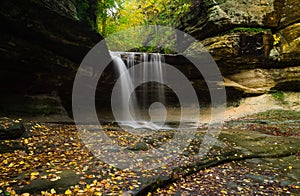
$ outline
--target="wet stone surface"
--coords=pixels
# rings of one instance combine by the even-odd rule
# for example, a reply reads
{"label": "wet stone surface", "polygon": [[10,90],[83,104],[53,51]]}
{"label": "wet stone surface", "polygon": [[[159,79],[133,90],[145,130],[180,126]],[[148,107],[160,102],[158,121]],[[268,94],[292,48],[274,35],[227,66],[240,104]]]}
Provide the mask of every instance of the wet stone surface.
{"label": "wet stone surface", "polygon": [[[122,194],[133,195],[212,195],[231,195],[250,194],[266,195],[270,194],[295,195],[299,194],[300,161],[299,112],[277,111],[272,111],[233,121],[227,122],[218,138],[217,142],[205,156],[198,156],[199,150],[204,138],[205,126],[198,130],[195,136],[189,143],[183,150],[182,154],[178,156],[177,148],[166,149],[174,158],[163,166],[150,170],[138,160],[134,164],[146,167],[144,170],[136,171],[132,170],[133,166],[129,164],[127,169],[120,169],[106,163],[94,156],[88,148],[90,144],[82,143],[75,125],[49,124],[42,124],[34,122],[26,122],[25,126],[27,130],[26,136],[18,139],[0,141],[6,143],[16,143],[21,147],[8,151],[0,152],[0,180],[1,193],[7,194],[26,193],[49,195],[65,194],[82,195],[118,195]],[[142,152],[146,154],[174,139],[174,131],[157,132],[150,136],[141,136],[132,134],[111,124],[103,125],[105,134],[117,144],[133,155]],[[115,149],[109,153],[113,160],[121,160],[127,158],[117,155],[120,149]],[[66,173],[74,180],[71,184],[63,183],[61,174]],[[164,163],[166,156],[153,160],[153,164]],[[33,188],[37,182],[43,182],[37,189]],[[274,131],[274,127],[280,127]],[[98,133],[94,129],[93,134]]]}

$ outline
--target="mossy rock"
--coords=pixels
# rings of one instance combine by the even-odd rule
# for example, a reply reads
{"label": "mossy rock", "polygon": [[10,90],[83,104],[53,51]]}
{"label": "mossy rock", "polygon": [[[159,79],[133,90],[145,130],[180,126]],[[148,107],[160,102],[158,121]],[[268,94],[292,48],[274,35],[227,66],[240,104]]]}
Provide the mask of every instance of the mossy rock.
{"label": "mossy rock", "polygon": [[232,144],[235,144],[236,148],[239,148],[246,152],[246,154],[252,154],[256,156],[279,156],[283,154],[292,154],[300,151],[300,138],[290,137],[274,136],[266,134],[261,133],[256,131],[252,131],[230,130],[225,131],[220,134],[220,138],[224,141],[228,142]]}

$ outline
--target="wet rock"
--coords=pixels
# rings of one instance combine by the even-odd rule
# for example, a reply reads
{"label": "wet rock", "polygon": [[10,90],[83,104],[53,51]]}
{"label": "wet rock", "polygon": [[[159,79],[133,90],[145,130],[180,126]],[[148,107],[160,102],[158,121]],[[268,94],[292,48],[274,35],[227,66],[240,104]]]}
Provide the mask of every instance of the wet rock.
{"label": "wet rock", "polygon": [[[243,119],[227,122],[224,128],[218,137],[217,142],[204,157],[198,157],[193,152],[193,148],[197,148],[201,150],[201,145],[203,142],[203,133],[200,132],[196,134],[195,138],[184,153],[185,156],[194,155],[191,163],[190,160],[184,161],[185,165],[177,167],[171,164],[168,170],[172,168],[172,174],[164,175],[162,179],[159,175],[151,178],[142,177],[139,181],[144,182],[140,188],[134,191],[141,195],[150,190],[155,190],[159,187],[163,187],[167,184],[171,184],[181,178],[185,175],[190,175],[199,169],[204,171],[210,167],[212,169],[222,167],[227,168],[221,171],[225,173],[226,177],[224,176],[225,181],[218,180],[217,182],[226,182],[227,189],[236,188],[237,185],[242,186],[237,179],[234,183],[228,182],[233,179],[228,175],[228,171],[232,169],[233,173],[242,171],[243,175],[238,175],[242,182],[243,186],[256,187],[257,183],[270,183],[277,187],[281,186],[289,186],[298,185],[299,171],[299,159],[300,141],[299,137],[289,136],[276,136],[269,134],[265,134],[261,125],[271,125],[275,124],[279,127],[284,120],[295,120],[299,119],[299,112],[294,111],[276,110],[272,110],[267,112],[256,114]],[[293,132],[298,132],[299,124],[293,122],[289,127],[283,125],[280,129],[287,130],[293,129]],[[248,125],[249,121],[253,125],[254,129],[250,129]],[[228,161],[233,166],[229,168],[226,165]],[[274,176],[274,170],[278,174]],[[241,167],[248,169],[240,169]],[[222,142],[222,145],[217,144]]]}
{"label": "wet rock", "polygon": [[7,153],[11,153],[15,151],[16,150],[26,151],[26,148],[23,146],[18,142],[10,141],[8,142],[4,141],[0,141],[0,154]]}
{"label": "wet rock", "polygon": [[[60,99],[60,107],[64,106],[69,112],[71,107],[71,101],[72,85],[77,69],[83,58],[87,53],[102,37],[95,32],[87,23],[80,22],[76,17],[76,11],[71,0],[57,0],[53,1],[45,0],[41,1],[27,0],[5,0],[1,2],[0,10],[1,26],[6,28],[1,28],[0,35],[0,58],[3,66],[0,69],[0,89],[2,93],[0,100],[0,111],[6,113],[15,113],[22,114],[24,105],[30,105],[33,110],[26,110],[33,115],[42,113],[48,115],[49,109],[58,114],[64,114],[65,111],[52,106],[49,100]],[[27,102],[28,98],[33,98],[38,101],[29,103]],[[47,97],[43,103],[41,103],[41,97]],[[44,113],[42,108],[47,108]]]}
{"label": "wet rock", "polygon": [[147,151],[149,148],[146,143],[142,142],[138,142],[134,144],[134,145],[127,148],[128,150],[139,151]]}
{"label": "wet rock", "polygon": [[155,139],[153,137],[149,136],[148,136],[144,138],[143,137],[143,141],[146,143],[151,145],[155,143]]}
{"label": "wet rock", "polygon": [[20,120],[14,120],[6,118],[0,118],[0,140],[5,140],[16,139],[20,138],[25,131],[25,128],[23,122]]}
{"label": "wet rock", "polygon": [[20,175],[17,179],[20,180],[20,179],[29,180],[29,182],[31,182],[26,185],[16,187],[15,189],[17,193],[29,193],[34,194],[39,193],[42,191],[48,191],[52,189],[52,188],[58,193],[62,193],[71,186],[78,184],[79,180],[80,180],[80,176],[74,173],[73,171],[69,170],[64,170],[62,171],[56,172],[34,171]]}

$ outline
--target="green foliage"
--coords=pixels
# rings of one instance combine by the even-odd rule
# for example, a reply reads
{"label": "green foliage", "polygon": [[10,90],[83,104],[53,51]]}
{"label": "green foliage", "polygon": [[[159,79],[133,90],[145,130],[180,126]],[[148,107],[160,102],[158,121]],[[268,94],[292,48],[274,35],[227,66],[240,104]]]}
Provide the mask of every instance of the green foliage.
{"label": "green foliage", "polygon": [[98,0],[97,9],[96,8],[97,22],[97,27],[98,29],[100,34],[105,37],[113,31],[114,31],[114,29],[112,23],[114,23],[118,20],[119,16],[119,10],[122,9],[122,5],[123,1],[121,0]]}
{"label": "green foliage", "polygon": [[239,32],[259,32],[270,31],[270,29],[263,28],[259,28],[245,27],[237,27],[235,28],[230,30],[230,33]]}
{"label": "green foliage", "polygon": [[172,27],[178,26],[187,12],[189,11],[191,3],[190,0],[151,0],[143,1],[139,0],[135,2],[138,3],[144,15],[146,24],[156,24],[170,26],[174,26]]}
{"label": "green foliage", "polygon": [[299,111],[283,110],[277,109],[273,109],[268,111],[259,113],[254,115],[257,119],[278,120],[299,120],[300,118],[300,113]]}
{"label": "green foliage", "polygon": [[129,0],[125,1],[121,0],[98,0],[97,18],[97,22],[98,28],[100,33],[105,37],[115,32],[127,29],[133,27],[143,25],[161,25],[170,26],[174,27],[179,26],[185,15],[189,10],[191,4],[190,0],[148,0],[144,1],[140,0]]}
{"label": "green foliage", "polygon": [[73,0],[76,6],[78,18],[83,21],[87,21],[93,27],[98,30],[101,35],[105,37],[115,32],[127,29],[133,27],[143,25],[160,25],[176,27],[180,26],[187,13],[190,11],[191,0],[125,0]]}
{"label": "green foliage", "polygon": [[169,54],[175,53],[175,52],[168,48],[164,48],[152,46],[143,46],[141,47],[132,49],[132,50],[129,51],[134,52],[141,52],[154,53]]}
{"label": "green foliage", "polygon": [[272,90],[270,92],[273,98],[278,101],[284,102],[284,93],[282,91]]}
{"label": "green foliage", "polygon": [[176,35],[173,29],[168,27],[156,26],[152,26],[149,28],[144,26],[137,28],[133,27],[125,30],[127,31],[119,31],[118,33],[112,34],[106,38],[106,43],[109,49],[113,51],[139,51],[150,52],[171,53],[175,53],[172,51],[176,51]]}

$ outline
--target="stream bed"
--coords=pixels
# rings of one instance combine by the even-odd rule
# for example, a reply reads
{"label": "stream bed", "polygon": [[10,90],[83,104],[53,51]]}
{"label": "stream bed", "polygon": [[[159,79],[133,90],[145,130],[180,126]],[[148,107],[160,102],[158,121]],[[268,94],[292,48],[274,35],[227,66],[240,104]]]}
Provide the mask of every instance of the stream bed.
{"label": "stream bed", "polygon": [[[277,110],[272,110],[267,112],[257,114],[226,122],[215,144],[205,156],[201,157],[196,156],[203,140],[206,127],[200,127],[195,136],[180,156],[167,163],[163,167],[147,170],[134,171],[130,169],[122,169],[107,164],[96,158],[79,138],[75,125],[69,124],[41,123],[17,120],[8,122],[2,119],[1,126],[9,129],[10,123],[24,123],[25,130],[21,138],[13,139],[0,140],[0,195],[30,194],[37,195],[55,195],[59,194],[72,195],[212,195],[244,195],[248,194],[267,195],[273,194],[288,195],[300,195],[300,134],[299,127],[300,112]],[[174,134],[172,130],[160,132],[145,136],[134,135],[121,129],[113,124],[108,123],[103,126],[105,133],[119,145],[134,153],[141,151],[146,153],[150,150],[157,148],[171,140]],[[158,158],[157,162],[165,161]],[[175,149],[168,149],[176,153]]]}

